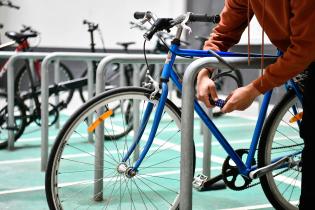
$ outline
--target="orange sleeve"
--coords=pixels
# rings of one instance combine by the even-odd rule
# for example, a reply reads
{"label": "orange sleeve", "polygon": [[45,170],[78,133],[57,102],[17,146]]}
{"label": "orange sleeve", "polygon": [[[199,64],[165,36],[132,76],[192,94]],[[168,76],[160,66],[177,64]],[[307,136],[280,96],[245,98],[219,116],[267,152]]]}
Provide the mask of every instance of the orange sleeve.
{"label": "orange sleeve", "polygon": [[254,81],[253,84],[261,93],[263,93],[271,89],[284,83],[291,78],[295,76],[305,70],[315,59],[315,29],[314,25],[315,21],[315,7],[314,0],[305,0],[301,1],[291,1],[291,13],[292,15],[289,21],[291,33],[290,36],[290,40],[291,44],[284,53],[283,56],[279,57],[275,63],[268,66],[265,70],[263,76],[262,76]]}
{"label": "orange sleeve", "polygon": [[227,51],[231,47],[239,42],[241,36],[248,24],[248,11],[250,15],[250,20],[253,15],[252,9],[248,10],[248,2],[243,0],[226,0],[224,7],[220,15],[221,19],[218,25],[214,28],[212,33],[210,34],[210,38],[205,42],[204,49],[210,49],[214,50]]}

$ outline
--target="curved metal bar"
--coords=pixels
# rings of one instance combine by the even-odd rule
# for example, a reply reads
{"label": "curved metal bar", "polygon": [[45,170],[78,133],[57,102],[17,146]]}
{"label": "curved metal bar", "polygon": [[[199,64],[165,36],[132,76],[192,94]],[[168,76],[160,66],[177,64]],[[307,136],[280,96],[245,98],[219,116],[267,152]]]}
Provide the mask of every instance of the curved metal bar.
{"label": "curved metal bar", "polygon": [[[41,170],[45,172],[48,158],[48,112],[44,110],[48,110],[48,98],[49,94],[48,87],[49,84],[48,79],[48,68],[51,62],[55,60],[65,60],[80,61],[85,60],[83,61],[89,62],[95,60],[100,60],[110,54],[104,53],[84,53],[62,52],[54,52],[56,53],[51,53],[44,58],[41,65],[41,75],[42,79],[41,84],[41,102],[42,100],[41,109],[41,121],[42,119],[41,128],[41,142],[42,140],[41,147]],[[88,83],[93,82],[93,74],[88,73],[89,78],[88,79]],[[87,68],[91,71],[94,70],[91,68]]]}
{"label": "curved metal bar", "polygon": [[[200,58],[190,64],[184,74],[182,88],[183,86],[182,99],[182,115],[181,126],[182,130],[181,135],[181,157],[180,180],[181,180],[180,187],[180,209],[188,210],[192,208],[192,191],[193,169],[193,123],[194,107],[194,99],[195,93],[194,82],[200,70],[204,67],[222,67],[222,64],[217,59],[211,58]],[[247,58],[224,58],[228,63],[238,68],[249,68],[247,61]],[[260,58],[252,58],[251,63],[251,68],[260,68]],[[265,58],[265,65],[267,65],[274,62],[276,58]]]}
{"label": "curved metal bar", "polygon": [[[7,62],[7,76],[8,106],[8,127],[12,128],[15,126],[14,123],[14,72],[14,65],[17,60],[22,59],[36,59],[45,57],[48,53],[35,53],[28,52],[24,53],[15,53],[11,56]],[[8,149],[13,151],[14,147],[14,135],[13,130],[9,130],[8,133]]]}

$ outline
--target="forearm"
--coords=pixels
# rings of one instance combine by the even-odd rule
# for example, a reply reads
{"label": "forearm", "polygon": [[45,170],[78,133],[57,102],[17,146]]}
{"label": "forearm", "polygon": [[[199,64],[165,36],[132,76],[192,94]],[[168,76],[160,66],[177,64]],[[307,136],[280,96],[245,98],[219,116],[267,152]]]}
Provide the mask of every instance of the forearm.
{"label": "forearm", "polygon": [[[243,32],[248,24],[248,6],[246,1],[238,0],[227,0],[223,9],[220,15],[221,19],[218,25],[214,28],[212,33],[210,35],[209,40],[205,42],[204,49],[210,49],[214,50],[227,51],[231,47],[237,43],[238,43]],[[249,10],[249,15],[250,15],[249,19],[251,19],[253,15],[251,8]]]}

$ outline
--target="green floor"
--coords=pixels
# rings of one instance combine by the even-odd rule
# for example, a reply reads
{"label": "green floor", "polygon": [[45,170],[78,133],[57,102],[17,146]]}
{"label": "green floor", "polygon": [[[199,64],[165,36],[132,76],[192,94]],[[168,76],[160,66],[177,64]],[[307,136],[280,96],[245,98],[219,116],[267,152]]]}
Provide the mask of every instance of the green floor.
{"label": "green floor", "polygon": [[[0,155],[0,209],[14,209],[33,210],[48,209],[45,196],[44,185],[44,173],[40,171],[40,135],[39,128],[32,124],[27,129],[25,133],[16,144],[16,149],[13,151],[1,150]],[[269,209],[273,209],[268,202],[262,191],[260,185],[240,192],[233,191],[229,189],[204,192],[193,191],[193,209]],[[247,148],[254,128],[254,121],[238,117],[227,116],[214,119],[218,126],[226,136],[234,148]],[[213,140],[211,173],[213,176],[220,173],[222,163],[227,155],[216,141],[217,140]],[[202,140],[200,136],[200,124],[196,119],[195,126],[195,135],[197,163],[197,173],[200,172],[202,165]],[[50,138],[50,147],[53,143],[54,139],[58,132],[56,128],[50,128],[49,132]],[[62,123],[66,120],[64,116],[60,123]]]}

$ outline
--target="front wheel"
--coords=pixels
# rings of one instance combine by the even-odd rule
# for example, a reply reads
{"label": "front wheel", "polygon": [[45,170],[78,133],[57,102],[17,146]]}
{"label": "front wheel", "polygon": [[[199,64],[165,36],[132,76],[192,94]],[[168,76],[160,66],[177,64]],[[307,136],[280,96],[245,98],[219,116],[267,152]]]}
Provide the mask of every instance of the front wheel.
{"label": "front wheel", "polygon": [[[270,164],[272,160],[286,156],[292,157],[292,163],[268,173],[260,178],[262,187],[265,194],[270,202],[276,209],[291,210],[297,210],[301,191],[301,152],[304,146],[304,142],[299,135],[299,121],[297,115],[303,111],[301,104],[297,98],[293,91],[289,91],[279,103],[279,104],[274,107],[267,120],[263,130],[258,152],[258,166],[263,167]],[[296,154],[293,157],[292,154]]]}
{"label": "front wheel", "polygon": [[[162,118],[152,144],[137,171],[130,174],[128,169],[132,168],[138,158],[137,149],[133,149],[128,159],[124,158],[134,141],[134,137],[137,131],[132,132],[116,141],[102,141],[104,151],[101,163],[102,167],[94,167],[100,163],[96,157],[94,143],[88,143],[88,127],[95,140],[93,128],[100,126],[105,134],[113,134],[127,129],[126,120],[127,111],[111,112],[119,103],[122,110],[126,101],[133,101],[133,110],[137,105],[139,114],[132,117],[139,116],[140,123],[146,106],[152,102],[153,110],[145,127],[138,146],[140,153],[144,148],[151,130],[158,97],[150,101],[150,95],[152,91],[144,88],[127,87],[110,90],[92,99],[85,104],[75,113],[71,117],[60,132],[51,151],[47,169],[45,185],[47,199],[50,209],[73,209],[78,207],[82,208],[105,209],[168,209],[177,207],[178,202],[173,202],[178,198],[180,170],[180,111],[172,102],[167,101],[162,114]],[[93,123],[88,124],[85,119],[94,114]],[[97,123],[103,119],[103,125]]]}

